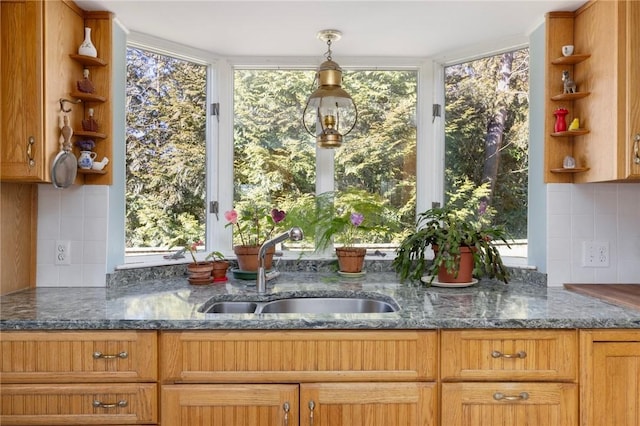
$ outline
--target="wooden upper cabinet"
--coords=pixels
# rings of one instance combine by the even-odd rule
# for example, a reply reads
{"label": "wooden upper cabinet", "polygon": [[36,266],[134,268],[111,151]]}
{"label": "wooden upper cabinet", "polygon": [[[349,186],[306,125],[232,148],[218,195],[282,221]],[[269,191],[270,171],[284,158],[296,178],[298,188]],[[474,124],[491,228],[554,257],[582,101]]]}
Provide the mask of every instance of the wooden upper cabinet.
{"label": "wooden upper cabinet", "polygon": [[[640,180],[640,84],[640,2],[632,0],[593,0],[574,12],[552,12],[547,15],[547,48],[545,131],[545,181],[553,183],[573,183]],[[560,106],[569,109],[567,124],[573,118],[578,117],[582,126],[589,130],[583,135],[553,137],[553,111]],[[564,70],[568,70],[577,84],[578,92],[589,93],[586,97],[562,101],[551,99],[554,93],[561,93],[562,85],[560,73]],[[563,44],[574,44],[576,54],[588,54],[590,58],[573,64],[554,64],[553,59],[561,55],[560,49]],[[562,169],[562,161],[565,155],[572,155],[581,171],[574,173]]]}
{"label": "wooden upper cabinet", "polygon": [[577,334],[575,330],[460,330],[456,331],[444,330],[441,337],[441,380],[446,381],[497,381],[501,380],[518,381],[526,380],[533,381],[569,381],[573,382],[577,380],[578,351]]}
{"label": "wooden upper cabinet", "polygon": [[[1,181],[45,183],[51,183],[51,166],[60,149],[60,130],[64,114],[61,110],[60,99],[76,100],[70,96],[76,89],[76,82],[82,79],[83,64],[71,58],[84,38],[84,25],[96,27],[92,40],[101,50],[99,54],[111,58],[112,15],[105,12],[84,12],[72,2],[59,0],[42,1],[26,0],[2,0],[0,4],[1,16],[1,78],[0,177]],[[96,89],[102,91],[109,99],[111,92],[111,67],[106,65],[92,75]],[[104,102],[104,106],[96,107],[96,119],[100,121],[102,132],[111,136],[112,119],[111,102]],[[72,128],[80,130],[87,106],[67,103],[64,109],[72,108],[67,114]],[[109,174],[96,176],[80,175],[75,183],[89,183],[110,184],[113,177]],[[108,135],[105,140],[98,140],[96,150],[100,159],[105,156],[112,157],[112,139]],[[76,155],[80,152],[74,148]]]}

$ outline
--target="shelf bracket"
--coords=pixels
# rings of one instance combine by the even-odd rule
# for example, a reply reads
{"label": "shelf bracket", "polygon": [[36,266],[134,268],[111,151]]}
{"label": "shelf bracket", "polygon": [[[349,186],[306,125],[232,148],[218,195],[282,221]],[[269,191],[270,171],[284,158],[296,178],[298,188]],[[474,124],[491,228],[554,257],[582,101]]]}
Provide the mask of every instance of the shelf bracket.
{"label": "shelf bracket", "polygon": [[60,109],[61,111],[66,113],[71,112],[71,108],[65,109],[65,103],[78,104],[82,102],[80,99],[74,101],[63,98],[60,98],[59,101],[60,105]]}

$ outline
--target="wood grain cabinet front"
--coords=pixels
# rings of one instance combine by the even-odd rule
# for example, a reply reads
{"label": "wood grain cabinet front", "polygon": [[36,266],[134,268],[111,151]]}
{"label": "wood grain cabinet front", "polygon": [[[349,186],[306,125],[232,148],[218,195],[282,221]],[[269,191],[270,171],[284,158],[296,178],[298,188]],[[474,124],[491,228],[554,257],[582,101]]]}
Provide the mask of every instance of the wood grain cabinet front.
{"label": "wood grain cabinet front", "polygon": [[93,384],[25,384],[2,384],[0,424],[8,426],[19,425],[115,425],[152,424],[157,422],[157,384],[145,383],[125,383]]}
{"label": "wood grain cabinet front", "polygon": [[155,331],[99,331],[93,332],[81,331],[29,332],[10,331],[0,334],[0,344],[2,356],[0,360],[0,378],[3,383],[23,383],[104,382],[140,382],[157,380],[157,339]]}
{"label": "wood grain cabinet front", "polygon": [[214,331],[162,332],[160,336],[161,404],[161,422],[173,426],[250,425],[283,426],[437,426],[438,420],[437,363],[437,331],[339,331],[304,330],[300,331]]}
{"label": "wood grain cabinet front", "polygon": [[157,350],[157,333],[153,331],[8,331],[0,333],[0,425],[96,425],[157,424]]}
{"label": "wood grain cabinet front", "polygon": [[581,426],[635,426],[640,425],[640,330],[581,330],[580,335],[581,362],[582,366],[580,375],[581,395]]}
{"label": "wood grain cabinet front", "polygon": [[578,426],[578,390],[577,379],[579,358],[577,330],[444,330],[441,335],[441,377],[442,381],[441,414],[441,425],[471,426],[478,425],[507,426],[525,424],[529,426]]}

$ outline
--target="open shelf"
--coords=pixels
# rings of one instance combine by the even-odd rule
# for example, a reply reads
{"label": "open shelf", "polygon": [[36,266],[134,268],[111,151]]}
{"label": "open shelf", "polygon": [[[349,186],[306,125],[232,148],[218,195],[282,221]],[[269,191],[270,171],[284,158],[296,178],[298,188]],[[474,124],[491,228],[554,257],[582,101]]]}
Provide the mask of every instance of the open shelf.
{"label": "open shelf", "polygon": [[70,54],[69,56],[74,60],[86,66],[106,66],[107,62],[101,58],[75,54]]}
{"label": "open shelf", "polygon": [[103,133],[89,131],[79,130],[74,130],[74,136],[79,136],[96,139],[106,139],[107,135]]}
{"label": "open shelf", "polygon": [[72,91],[71,96],[77,99],[79,99],[85,102],[106,102],[107,98],[103,96],[90,93],[77,92],[73,92]]}
{"label": "open shelf", "polygon": [[583,129],[580,129],[576,130],[572,130],[560,132],[557,132],[551,133],[552,138],[553,137],[567,137],[584,135],[589,133],[589,130]]}
{"label": "open shelf", "polygon": [[77,170],[79,174],[87,174],[92,175],[90,174],[97,175],[103,175],[107,173],[108,172],[104,169],[100,170],[88,169],[84,169],[78,168],[78,170]]}
{"label": "open shelf", "polygon": [[574,54],[574,55],[558,57],[550,62],[555,65],[573,65],[581,62],[587,59],[592,55],[589,54]]}
{"label": "open shelf", "polygon": [[549,170],[553,173],[579,173],[584,172],[589,170],[589,168],[579,168],[575,167],[577,168],[556,168]]}
{"label": "open shelf", "polygon": [[571,101],[589,96],[591,92],[576,92],[578,93],[573,93],[559,94],[551,97],[551,100],[556,101]]}

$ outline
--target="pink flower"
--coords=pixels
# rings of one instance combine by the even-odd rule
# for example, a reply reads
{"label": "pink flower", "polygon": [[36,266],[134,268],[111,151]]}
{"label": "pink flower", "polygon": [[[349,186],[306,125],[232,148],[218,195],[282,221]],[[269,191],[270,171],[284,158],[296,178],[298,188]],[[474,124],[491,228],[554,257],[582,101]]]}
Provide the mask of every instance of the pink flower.
{"label": "pink flower", "polygon": [[224,213],[224,216],[227,221],[235,225],[236,223],[237,225],[238,215],[238,214],[236,210],[231,210]]}
{"label": "pink flower", "polygon": [[279,210],[274,208],[271,212],[271,216],[273,220],[276,224],[284,220],[286,216],[286,212],[282,210]]}
{"label": "pink flower", "polygon": [[362,223],[364,219],[364,215],[360,213],[356,212],[352,212],[350,216],[350,220],[352,225],[357,227],[358,226]]}

